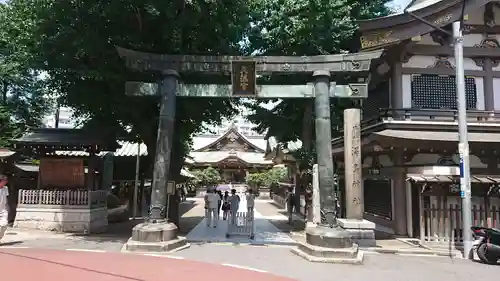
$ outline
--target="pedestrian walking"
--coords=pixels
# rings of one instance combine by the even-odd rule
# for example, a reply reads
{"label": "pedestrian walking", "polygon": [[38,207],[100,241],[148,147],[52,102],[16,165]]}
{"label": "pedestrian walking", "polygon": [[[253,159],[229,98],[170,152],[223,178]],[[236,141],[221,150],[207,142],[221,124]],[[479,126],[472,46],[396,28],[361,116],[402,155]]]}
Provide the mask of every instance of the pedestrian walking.
{"label": "pedestrian walking", "polygon": [[231,195],[229,199],[230,207],[231,224],[236,224],[236,215],[239,208],[240,199],[239,195],[236,194],[236,190],[234,189],[231,190]]}
{"label": "pedestrian walking", "polygon": [[[222,191],[218,190],[216,194],[217,194],[219,202],[218,200],[218,214],[220,214],[222,205],[223,197]],[[218,218],[219,220],[219,215]]]}
{"label": "pedestrian walking", "polygon": [[304,210],[305,210],[304,216],[307,220],[308,221],[313,221],[313,211],[312,200],[313,192],[312,188],[311,183],[309,183],[306,188],[305,197],[305,206]]}
{"label": "pedestrian walking", "polygon": [[292,187],[289,187],[287,193],[285,202],[286,202],[288,218],[288,223],[292,223],[293,219],[293,211],[295,204],[295,195]]}
{"label": "pedestrian walking", "polygon": [[207,218],[207,227],[212,227],[216,229],[219,216],[218,213],[219,199],[220,197],[212,190],[207,190],[207,194],[205,196],[206,220]]}
{"label": "pedestrian walking", "polygon": [[253,215],[254,208],[255,202],[255,196],[252,189],[250,189],[247,191],[246,198],[247,206],[247,210],[248,214],[252,214]]}
{"label": "pedestrian walking", "polygon": [[230,198],[228,190],[227,192],[226,190],[223,196],[222,210],[223,212],[223,220],[227,220],[228,214],[230,209],[230,205],[229,198]]}
{"label": "pedestrian walking", "polygon": [[8,198],[9,194],[7,185],[8,181],[7,177],[4,175],[0,175],[0,241],[1,241],[7,229],[8,221]]}

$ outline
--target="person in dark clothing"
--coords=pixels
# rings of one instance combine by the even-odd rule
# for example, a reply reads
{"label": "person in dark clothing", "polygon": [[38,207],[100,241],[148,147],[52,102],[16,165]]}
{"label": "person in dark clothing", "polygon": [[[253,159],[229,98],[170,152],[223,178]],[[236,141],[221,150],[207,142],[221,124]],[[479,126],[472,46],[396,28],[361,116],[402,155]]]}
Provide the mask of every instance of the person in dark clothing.
{"label": "person in dark clothing", "polygon": [[228,213],[230,209],[229,196],[230,198],[228,191],[225,191],[222,202],[223,220],[226,220],[228,216]]}
{"label": "person in dark clothing", "polygon": [[219,195],[218,208],[218,209],[219,214],[221,209],[223,197],[222,191],[218,190],[217,193],[218,197]]}
{"label": "person in dark clothing", "polygon": [[293,210],[295,206],[295,195],[292,187],[289,187],[286,196],[286,200],[288,219],[288,223],[292,223],[293,219]]}

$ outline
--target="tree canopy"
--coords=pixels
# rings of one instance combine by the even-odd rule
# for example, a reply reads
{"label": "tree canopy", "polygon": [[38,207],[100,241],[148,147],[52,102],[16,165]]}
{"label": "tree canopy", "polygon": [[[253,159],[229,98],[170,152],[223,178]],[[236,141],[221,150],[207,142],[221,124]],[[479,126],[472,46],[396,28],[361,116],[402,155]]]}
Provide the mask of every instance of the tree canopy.
{"label": "tree canopy", "polygon": [[199,184],[203,186],[212,186],[217,184],[221,182],[221,177],[218,171],[212,167],[208,167],[202,170],[194,170],[191,172],[195,177],[195,181]]}
{"label": "tree canopy", "polygon": [[[391,11],[386,6],[387,0],[377,0],[373,1],[359,0],[302,0],[292,1],[265,0],[256,2],[252,20],[255,24],[252,28],[249,41],[252,49],[263,55],[293,55],[297,56],[334,54],[345,52],[358,52],[359,44],[356,21],[388,15]],[[303,140],[303,151],[297,151],[299,158],[308,158],[313,150],[314,133],[314,112],[312,100],[296,99],[285,99],[272,109],[267,109],[261,105],[264,101],[258,101],[248,104],[255,112],[247,117],[252,122],[257,124],[257,130],[275,138],[280,142],[285,143],[289,141]],[[335,135],[342,124],[342,110],[347,106],[352,105],[350,101],[332,100],[332,134]],[[295,82],[284,80],[290,84]],[[312,163],[307,159],[306,163]]]}
{"label": "tree canopy", "polygon": [[287,176],[287,172],[286,168],[274,168],[267,171],[259,173],[250,173],[246,178],[246,183],[250,186],[254,188],[258,188],[262,186],[268,187],[272,185],[272,184],[276,184],[284,181]]}
{"label": "tree canopy", "polygon": [[[34,0],[9,0],[2,10],[2,17],[10,19],[0,26],[4,40],[30,55],[25,63],[32,69],[43,70],[48,74],[47,85],[53,91],[61,94],[59,103],[75,109],[77,114],[104,126],[118,131],[131,126],[130,137],[143,139],[148,148],[148,155],[154,155],[158,118],[158,100],[153,98],[134,98],[125,96],[124,85],[127,80],[145,80],[156,81],[159,77],[154,74],[134,73],[125,69],[125,63],[118,56],[115,45],[148,52],[178,54],[241,54],[246,52],[245,47],[239,43],[244,38],[250,24],[248,2],[242,0],[224,1],[164,1],[160,0],[140,1],[101,1],[91,0],[69,1]],[[219,99],[178,98],[171,170],[174,179],[179,173],[193,134],[202,129],[202,122],[217,124],[224,117],[229,117],[235,113],[234,101]]]}
{"label": "tree canopy", "polygon": [[[10,39],[6,26],[9,25],[11,20],[8,15],[8,7],[0,3],[0,147],[4,147],[9,146],[11,138],[16,137],[25,130],[41,126],[41,122],[45,114],[51,109],[50,104],[50,99],[47,100],[48,90],[42,77],[40,77],[40,72],[28,63],[31,57],[24,44],[14,44]],[[19,40],[22,40],[23,34],[18,34]]]}
{"label": "tree canopy", "polygon": [[[154,156],[158,118],[158,99],[126,97],[124,87],[126,81],[157,81],[160,77],[154,73],[137,73],[126,69],[125,64],[118,56],[115,45],[147,52],[158,53],[204,55],[246,55],[255,54],[278,55],[312,55],[338,53],[345,50],[357,50],[355,20],[385,15],[390,11],[384,6],[387,0],[364,1],[356,0],[233,0],[229,1],[183,0],[168,1],[160,0],[137,1],[131,0],[116,1],[86,0],[55,1],[51,0],[10,0],[0,6],[0,81],[7,82],[11,95],[31,93],[30,99],[16,99],[26,105],[10,107],[22,112],[24,117],[35,116],[31,120],[17,119],[34,126],[41,108],[47,108],[38,98],[41,90],[59,94],[59,104],[74,108],[77,115],[118,133],[132,127],[129,137],[141,139],[148,146],[148,155]],[[179,98],[176,112],[175,135],[172,152],[171,174],[174,180],[178,176],[191,142],[191,136],[203,129],[203,122],[214,125],[236,113],[237,101],[226,99]],[[263,111],[258,104],[253,106],[258,111],[249,119],[258,124],[261,131],[268,130],[281,141],[300,139],[311,127],[311,102],[290,99],[282,102],[273,111]],[[45,80],[38,79],[40,71],[47,74]],[[30,86],[30,92],[18,85]],[[290,79],[285,77],[272,79]]]}

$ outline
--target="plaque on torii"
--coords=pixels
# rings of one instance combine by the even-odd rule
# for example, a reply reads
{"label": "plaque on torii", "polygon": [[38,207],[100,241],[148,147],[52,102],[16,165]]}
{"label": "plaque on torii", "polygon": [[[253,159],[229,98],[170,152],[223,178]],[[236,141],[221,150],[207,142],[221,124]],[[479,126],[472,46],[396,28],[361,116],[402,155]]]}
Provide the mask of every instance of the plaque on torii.
{"label": "plaque on torii", "polygon": [[[343,73],[363,77],[369,71],[372,60],[380,57],[381,51],[351,54],[322,55],[314,56],[265,56],[255,57],[233,56],[203,56],[181,55],[165,55],[145,53],[117,47],[118,53],[126,62],[127,67],[139,71],[153,71],[160,72],[165,69],[176,70],[180,75],[196,73],[210,75],[231,76],[231,84],[220,84],[194,83],[180,79],[177,96],[203,97],[214,98],[244,97],[267,98],[314,98],[314,87],[312,83],[293,85],[258,85],[257,80],[260,75],[284,74],[291,75],[310,73],[317,71],[326,70],[334,75]],[[341,85],[331,82],[329,91],[330,97],[358,99],[366,98],[368,94],[367,80],[360,82],[355,81]],[[158,95],[158,84],[135,81],[128,81],[126,85],[126,95]]]}

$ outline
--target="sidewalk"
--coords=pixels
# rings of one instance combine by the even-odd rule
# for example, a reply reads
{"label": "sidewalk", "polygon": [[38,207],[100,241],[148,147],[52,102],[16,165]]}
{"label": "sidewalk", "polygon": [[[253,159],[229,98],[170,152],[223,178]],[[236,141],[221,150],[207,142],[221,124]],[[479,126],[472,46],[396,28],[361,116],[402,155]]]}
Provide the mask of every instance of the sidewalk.
{"label": "sidewalk", "polygon": [[[368,253],[378,253],[389,254],[406,255],[429,256],[462,257],[461,253],[457,251],[451,251],[443,249],[431,248],[423,246],[418,243],[414,243],[414,239],[395,238],[397,239],[381,239],[376,241],[376,246],[374,247],[363,248],[362,250]],[[270,200],[263,200],[261,201],[256,201],[256,209],[267,219],[274,225],[283,232],[288,233],[296,241],[305,242],[305,222],[304,218],[294,214],[293,220],[292,224],[289,225],[286,210],[280,208]]]}
{"label": "sidewalk", "polygon": [[179,236],[185,236],[193,229],[204,219],[205,215],[204,203],[203,198],[187,198],[187,200],[181,203],[180,208],[180,212],[181,216],[179,224]]}
{"label": "sidewalk", "polygon": [[299,232],[305,229],[305,222],[304,218],[296,214],[293,214],[293,219],[292,224],[288,223],[288,219],[286,210],[279,207],[271,200],[255,200],[255,207],[257,211],[264,217],[268,220],[281,231],[287,233]]}
{"label": "sidewalk", "polygon": [[[187,240],[195,243],[199,242],[204,243],[227,243],[239,245],[239,244],[262,245],[295,245],[296,242],[278,228],[268,221],[268,219],[260,213],[257,205],[254,212],[253,230],[254,228],[254,239],[250,238],[251,233],[245,233],[245,235],[232,235],[229,237],[226,236],[229,225],[228,224],[228,220],[218,220],[217,228],[207,227],[207,220],[204,219],[190,232],[186,236]],[[247,213],[246,200],[243,198],[240,203],[238,213]]]}
{"label": "sidewalk", "polygon": [[[17,228],[9,228],[0,243],[0,247],[16,247],[21,248],[25,247],[34,248],[47,247],[60,249],[69,248],[96,248],[101,247],[109,250],[117,248],[120,249],[122,244],[126,242],[130,237],[134,226],[139,223],[143,222],[143,219],[136,219],[123,222],[109,224],[107,230],[102,233],[88,234],[84,235],[71,233],[59,233],[47,231]],[[179,235],[184,236],[192,230],[204,217],[203,201],[190,198],[185,202],[181,203],[180,208],[180,212],[181,216],[179,228]]]}

